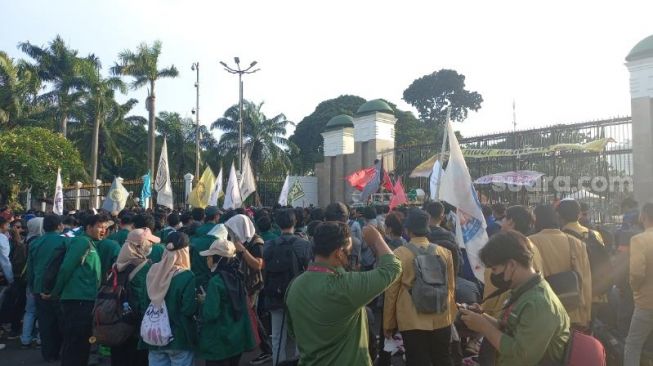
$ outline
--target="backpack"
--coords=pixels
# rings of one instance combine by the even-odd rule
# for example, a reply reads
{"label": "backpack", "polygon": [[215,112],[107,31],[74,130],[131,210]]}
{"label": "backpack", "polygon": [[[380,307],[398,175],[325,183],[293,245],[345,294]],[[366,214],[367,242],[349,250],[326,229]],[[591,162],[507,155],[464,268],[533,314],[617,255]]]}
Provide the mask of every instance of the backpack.
{"label": "backpack", "polygon": [[97,295],[93,311],[93,336],[96,343],[107,346],[112,347],[118,346],[124,343],[128,338],[134,334],[137,324],[137,316],[130,306],[127,288],[131,274],[141,269],[148,261],[144,261],[140,266],[129,265],[124,271],[118,272],[115,264],[112,268],[107,277],[106,284],[101,287]]}
{"label": "backpack", "polygon": [[592,278],[592,296],[599,296],[605,294],[612,288],[613,282],[612,274],[613,274],[609,250],[601,243],[592,230],[589,230],[586,236],[571,230],[562,230],[566,233],[577,238],[585,243],[589,261]]}
{"label": "backpack", "polygon": [[265,284],[263,288],[263,293],[266,298],[266,305],[269,310],[280,309],[284,307],[284,296],[289,285],[293,278],[299,274],[300,270],[297,256],[294,249],[293,243],[300,238],[293,236],[289,238],[282,236],[273,241],[264,256],[265,268],[264,266],[265,276]]}
{"label": "backpack", "polygon": [[164,300],[160,308],[155,307],[154,304],[150,303],[144,314],[141,324],[140,331],[140,335],[144,342],[153,346],[166,346],[173,340],[173,336],[165,301]]}
{"label": "backpack", "polygon": [[582,281],[577,271],[577,259],[573,252],[572,237],[567,235],[570,254],[570,270],[549,275],[545,279],[549,284],[554,293],[556,294],[567,311],[573,310],[579,307],[582,303]]}
{"label": "backpack", "polygon": [[598,366],[606,366],[606,354],[603,344],[595,338],[589,335],[574,330],[568,342],[563,365],[568,366],[583,366],[587,365]]}
{"label": "backpack", "polygon": [[416,308],[419,313],[442,313],[447,310],[448,296],[447,269],[445,261],[436,253],[436,244],[431,244],[425,249],[419,248],[410,242],[405,245],[415,256],[413,262],[415,274],[415,280],[412,287],[409,291],[413,302]]}
{"label": "backpack", "polygon": [[[248,295],[252,295],[263,288],[263,275],[261,271],[253,269],[248,265],[243,258],[240,262],[240,267],[239,269],[242,274],[243,278],[244,285]],[[261,239],[256,235],[246,246],[246,250],[250,251],[254,246],[258,245],[262,247]]]}
{"label": "backpack", "polygon": [[50,293],[54,288],[56,284],[58,274],[66,253],[67,251],[67,243],[65,243],[58,247],[53,251],[52,256],[47,265],[43,274],[42,281],[42,288],[44,293]]}

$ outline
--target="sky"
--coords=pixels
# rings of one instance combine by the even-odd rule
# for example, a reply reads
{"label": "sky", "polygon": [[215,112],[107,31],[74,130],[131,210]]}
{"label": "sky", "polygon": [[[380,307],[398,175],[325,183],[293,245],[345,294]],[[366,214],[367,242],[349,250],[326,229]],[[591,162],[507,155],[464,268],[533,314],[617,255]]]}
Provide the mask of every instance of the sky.
{"label": "sky", "polygon": [[[455,127],[468,136],[512,130],[514,99],[518,129],[630,115],[629,76],[623,59],[637,42],[653,33],[653,1],[533,1],[494,0],[421,1],[411,0],[254,1],[96,0],[0,0],[0,49],[17,58],[25,56],[16,47],[20,41],[44,46],[58,34],[81,55],[93,53],[100,57],[106,74],[123,49],[135,49],[139,43],[161,40],[163,47],[159,63],[161,68],[174,64],[180,71],[179,78],[160,80],[157,85],[157,111],[178,111],[182,116],[193,117],[191,110],[195,104],[195,72],[191,71],[191,63],[200,62],[200,122],[208,126],[239,99],[237,77],[224,71],[218,61],[233,65],[233,56],[239,56],[244,65],[256,60],[261,71],[244,77],[246,99],[264,103],[263,111],[270,117],[283,112],[290,121],[298,122],[311,113],[320,102],[344,94],[358,95],[366,99],[384,98],[407,110],[415,110],[401,100],[403,92],[415,79],[443,68],[453,69],[465,75],[467,89],[480,92],[484,99],[481,110],[469,114],[468,119]],[[145,116],[144,89],[128,92],[141,101],[133,113]]]}

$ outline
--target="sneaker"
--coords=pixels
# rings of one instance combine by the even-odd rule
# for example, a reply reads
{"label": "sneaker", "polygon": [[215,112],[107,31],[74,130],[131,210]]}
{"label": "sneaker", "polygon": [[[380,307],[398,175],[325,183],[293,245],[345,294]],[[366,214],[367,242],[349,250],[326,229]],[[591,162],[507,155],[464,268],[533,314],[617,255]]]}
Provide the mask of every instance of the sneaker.
{"label": "sneaker", "polygon": [[272,355],[267,353],[261,353],[254,359],[249,362],[250,365],[261,365],[271,361],[272,359]]}

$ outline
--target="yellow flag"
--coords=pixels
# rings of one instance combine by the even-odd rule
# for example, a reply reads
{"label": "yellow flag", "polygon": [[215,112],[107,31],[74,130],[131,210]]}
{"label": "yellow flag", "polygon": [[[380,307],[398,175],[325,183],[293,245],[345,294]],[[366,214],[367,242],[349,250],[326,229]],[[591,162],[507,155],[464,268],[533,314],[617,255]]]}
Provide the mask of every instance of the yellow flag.
{"label": "yellow flag", "polygon": [[197,184],[191,192],[188,199],[188,202],[191,206],[196,207],[203,208],[207,207],[211,196],[211,191],[215,184],[216,179],[212,171],[209,166],[207,166]]}

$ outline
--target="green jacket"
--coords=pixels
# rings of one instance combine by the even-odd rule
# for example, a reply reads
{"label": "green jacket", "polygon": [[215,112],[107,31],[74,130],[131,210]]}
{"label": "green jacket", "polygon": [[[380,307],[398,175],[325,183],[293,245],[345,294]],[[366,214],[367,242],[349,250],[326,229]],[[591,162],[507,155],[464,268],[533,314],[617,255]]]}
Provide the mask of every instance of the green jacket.
{"label": "green jacket", "polygon": [[153,244],[151,252],[148,256],[148,260],[149,258],[153,263],[157,263],[161,261],[162,257],[163,254],[165,250],[165,246],[163,244],[159,243],[157,244]]}
{"label": "green jacket", "polygon": [[128,302],[134,313],[139,315],[139,320],[143,316],[149,304],[146,288],[146,278],[152,263],[150,262],[144,265],[136,274],[128,284]]}
{"label": "green jacket", "polygon": [[[146,348],[152,350],[193,350],[197,342],[197,331],[194,316],[197,311],[197,304],[195,280],[195,276],[192,272],[187,270],[179,273],[173,277],[169,288],[165,298],[165,303],[167,308],[171,328],[174,339],[167,346],[161,347],[152,346],[146,344]],[[145,294],[147,294],[146,288],[144,288]]]}
{"label": "green jacket", "polygon": [[45,271],[55,250],[66,243],[67,239],[58,232],[49,232],[36,239],[30,244],[29,249],[27,265],[27,279],[29,288],[31,288],[33,293],[38,294],[42,293],[42,280]]}
{"label": "green jacket", "polygon": [[101,268],[101,280],[104,282],[108,272],[116,261],[118,255],[120,251],[121,247],[117,241],[109,239],[105,239],[97,242],[97,251],[100,258]]}
{"label": "green jacket", "polygon": [[191,239],[190,247],[191,263],[191,269],[196,276],[197,280],[197,286],[206,287],[210,277],[210,270],[207,263],[206,257],[201,256],[199,253],[208,249],[216,238],[213,236],[205,235],[217,224],[213,223],[206,223],[196,229],[196,234]]}
{"label": "green jacket", "polygon": [[79,300],[94,301],[101,282],[101,265],[99,256],[96,247],[96,241],[84,233],[72,239],[68,245],[66,253],[57,278],[56,284],[52,292],[53,297],[58,297],[62,300]]}
{"label": "green jacket", "polygon": [[219,273],[214,273],[208,284],[205,301],[201,307],[200,334],[198,357],[207,360],[223,360],[235,356],[252,349],[256,346],[247,307],[247,301],[244,291],[239,302],[242,308],[239,320],[235,318],[231,300],[222,277]]}
{"label": "green jacket", "polygon": [[117,242],[120,246],[121,247],[123,246],[128,236],[129,232],[129,230],[125,229],[121,229],[117,231],[108,236],[107,239],[113,240]]}

